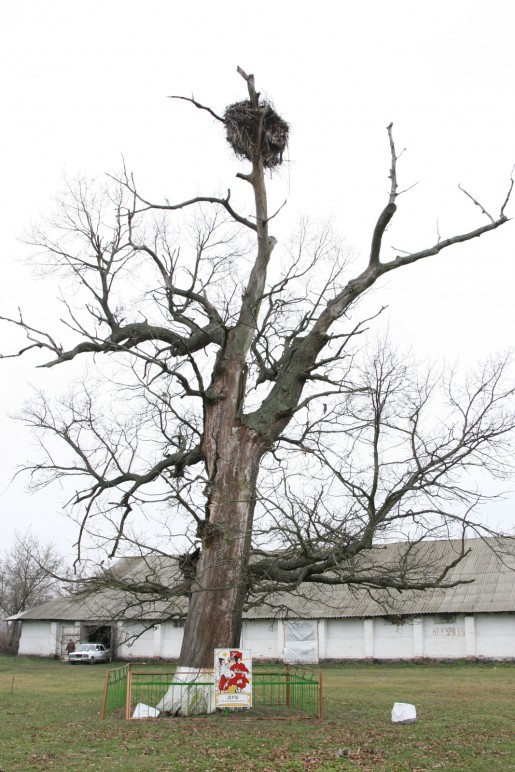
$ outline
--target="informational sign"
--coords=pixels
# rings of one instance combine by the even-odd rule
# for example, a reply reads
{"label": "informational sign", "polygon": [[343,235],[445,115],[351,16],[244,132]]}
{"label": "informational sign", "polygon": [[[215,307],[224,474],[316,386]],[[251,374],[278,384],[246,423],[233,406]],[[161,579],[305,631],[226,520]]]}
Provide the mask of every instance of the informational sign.
{"label": "informational sign", "polygon": [[222,708],[238,708],[245,707],[250,708],[252,704],[252,662],[250,649],[223,649],[214,649],[215,695],[215,707]]}

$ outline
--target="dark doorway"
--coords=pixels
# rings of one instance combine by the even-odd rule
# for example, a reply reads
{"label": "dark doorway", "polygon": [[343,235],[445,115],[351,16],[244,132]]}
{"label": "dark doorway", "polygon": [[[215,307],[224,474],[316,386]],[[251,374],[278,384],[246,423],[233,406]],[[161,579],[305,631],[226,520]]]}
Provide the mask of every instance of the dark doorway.
{"label": "dark doorway", "polygon": [[82,627],[81,641],[86,643],[101,643],[107,648],[111,649],[111,658],[114,659],[115,650],[115,642],[114,629],[113,625],[97,624],[83,624]]}

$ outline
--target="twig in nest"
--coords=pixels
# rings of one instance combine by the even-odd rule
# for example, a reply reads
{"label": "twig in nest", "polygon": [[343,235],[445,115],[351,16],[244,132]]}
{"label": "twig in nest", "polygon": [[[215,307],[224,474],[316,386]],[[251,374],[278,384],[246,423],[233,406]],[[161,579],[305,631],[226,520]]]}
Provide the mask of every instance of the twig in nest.
{"label": "twig in nest", "polygon": [[[226,110],[224,116],[228,141],[237,156],[251,160],[257,156],[262,158],[265,168],[271,169],[281,165],[283,158],[283,154],[288,142],[289,130],[289,125],[276,113],[271,104],[265,101],[260,102],[259,107],[255,108],[248,99],[229,106]],[[261,146],[257,147],[258,138],[261,134]],[[262,131],[259,133],[260,120],[262,120]]]}

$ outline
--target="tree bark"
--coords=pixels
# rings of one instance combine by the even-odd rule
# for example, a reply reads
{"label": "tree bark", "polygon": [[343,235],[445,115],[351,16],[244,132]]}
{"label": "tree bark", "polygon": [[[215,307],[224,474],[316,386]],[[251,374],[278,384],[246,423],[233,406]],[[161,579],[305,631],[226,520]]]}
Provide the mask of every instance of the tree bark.
{"label": "tree bark", "polygon": [[[255,500],[255,490],[258,462],[255,444],[244,438],[238,447],[225,446],[228,452],[219,456],[219,468],[211,485],[210,502],[211,516],[204,529],[201,554],[191,592],[191,597],[184,635],[179,664],[194,668],[209,668],[213,666],[213,648],[239,646],[241,633],[242,611],[247,591],[247,565]],[[236,436],[242,432],[231,426],[231,434]]]}
{"label": "tree bark", "polygon": [[206,518],[199,535],[202,542],[201,554],[191,589],[191,596],[179,664],[192,668],[211,668],[213,664],[213,649],[219,647],[236,647],[240,642],[243,606],[248,589],[247,564],[250,547],[259,463],[266,447],[261,435],[240,423],[239,410],[244,390],[245,373],[235,356],[225,367],[223,373],[209,390],[209,400],[205,406],[205,429],[201,450],[204,456],[208,474]]}

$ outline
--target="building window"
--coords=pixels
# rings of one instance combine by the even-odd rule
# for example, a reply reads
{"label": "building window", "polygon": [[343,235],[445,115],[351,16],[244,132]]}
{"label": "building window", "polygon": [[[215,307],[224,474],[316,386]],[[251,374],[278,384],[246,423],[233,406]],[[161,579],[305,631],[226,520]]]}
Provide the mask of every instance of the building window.
{"label": "building window", "polygon": [[445,613],[443,614],[435,615],[435,624],[456,624],[456,615],[449,613]]}

